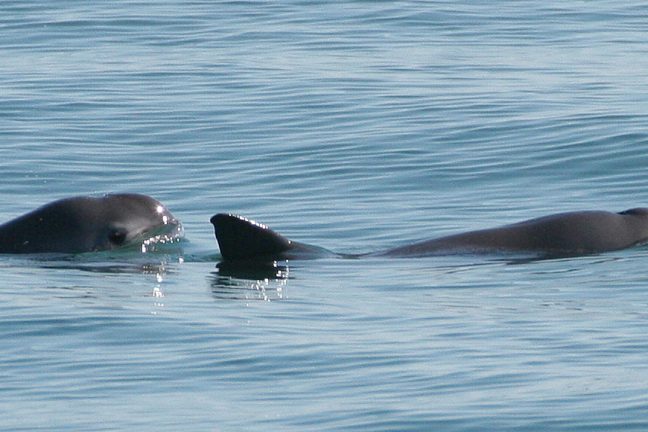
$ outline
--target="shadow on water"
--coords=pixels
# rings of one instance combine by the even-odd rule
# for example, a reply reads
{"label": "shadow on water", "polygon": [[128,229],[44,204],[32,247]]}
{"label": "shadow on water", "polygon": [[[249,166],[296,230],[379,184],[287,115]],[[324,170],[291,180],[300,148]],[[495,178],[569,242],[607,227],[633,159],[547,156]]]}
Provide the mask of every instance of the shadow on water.
{"label": "shadow on water", "polygon": [[289,276],[289,266],[272,262],[268,263],[252,262],[220,262],[217,266],[217,270],[209,275],[209,280],[212,294],[216,299],[237,300],[262,300],[266,301],[286,299],[286,289]]}

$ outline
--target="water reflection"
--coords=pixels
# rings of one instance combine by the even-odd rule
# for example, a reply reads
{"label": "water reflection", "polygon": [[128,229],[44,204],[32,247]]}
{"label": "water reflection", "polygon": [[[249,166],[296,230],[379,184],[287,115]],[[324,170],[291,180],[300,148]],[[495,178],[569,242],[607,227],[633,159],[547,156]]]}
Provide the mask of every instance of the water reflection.
{"label": "water reflection", "polygon": [[42,259],[38,261],[38,267],[48,269],[65,269],[76,270],[85,272],[111,274],[133,274],[156,275],[158,278],[170,272],[169,265],[183,262],[182,257],[172,257],[166,256],[148,257],[140,256],[129,259],[108,259],[100,260],[80,259],[72,257],[67,257],[48,260]]}
{"label": "water reflection", "polygon": [[240,263],[222,262],[217,265],[218,270],[209,275],[212,294],[216,299],[241,300],[261,300],[265,301],[280,300],[286,298],[286,289],[289,276],[289,266],[275,262],[269,263]]}

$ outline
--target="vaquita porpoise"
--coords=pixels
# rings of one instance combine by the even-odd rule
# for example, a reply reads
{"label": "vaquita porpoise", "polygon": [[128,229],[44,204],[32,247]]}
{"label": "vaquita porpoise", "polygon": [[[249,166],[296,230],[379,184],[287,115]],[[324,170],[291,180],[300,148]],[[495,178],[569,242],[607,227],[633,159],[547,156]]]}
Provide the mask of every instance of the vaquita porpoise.
{"label": "vaquita porpoise", "polygon": [[146,241],[172,241],[183,237],[183,229],[181,223],[160,202],[149,196],[138,194],[107,194],[100,197],[81,196],[62,199],[45,205],[0,226],[0,253],[11,254],[64,253],[79,253],[111,250],[141,244]]}
{"label": "vaquita porpoise", "polygon": [[355,255],[335,253],[319,247],[290,240],[261,224],[240,216],[229,214],[215,214],[211,219],[223,260],[253,260],[310,259],[326,256],[357,257],[367,256],[416,257],[456,254],[532,253],[544,257],[561,257],[585,255],[628,248],[648,241],[648,208],[635,208],[617,213],[604,211],[585,211],[554,214],[499,227],[461,233],[413,243],[379,252]]}

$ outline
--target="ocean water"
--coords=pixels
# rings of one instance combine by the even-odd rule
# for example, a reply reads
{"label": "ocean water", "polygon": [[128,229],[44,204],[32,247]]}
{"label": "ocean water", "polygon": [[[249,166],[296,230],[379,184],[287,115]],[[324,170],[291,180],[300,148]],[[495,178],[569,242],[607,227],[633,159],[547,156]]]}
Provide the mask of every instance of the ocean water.
{"label": "ocean water", "polygon": [[295,1],[124,1],[104,2],[4,0],[0,5],[0,218],[3,222],[59,197],[134,191],[158,197],[184,224],[187,239],[175,253],[80,255],[54,261],[22,256],[0,256],[0,430],[309,431],[575,431],[648,429],[648,249],[641,247],[595,256],[526,262],[505,257],[465,257],[334,259],[290,262],[248,273],[222,267],[209,219],[216,212],[239,213],[265,223],[292,238],[343,252],[370,252],[444,234],[502,224],[560,211],[591,209],[619,210],[648,205],[648,6],[641,2]]}

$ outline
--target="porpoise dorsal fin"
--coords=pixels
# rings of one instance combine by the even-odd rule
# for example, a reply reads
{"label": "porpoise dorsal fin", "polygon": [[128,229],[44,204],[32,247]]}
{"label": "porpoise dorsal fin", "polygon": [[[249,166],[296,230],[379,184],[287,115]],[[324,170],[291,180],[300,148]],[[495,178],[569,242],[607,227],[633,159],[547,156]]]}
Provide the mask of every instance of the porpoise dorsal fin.
{"label": "porpoise dorsal fin", "polygon": [[240,216],[231,214],[216,214],[210,220],[214,227],[216,239],[217,239],[222,257],[228,260],[249,260],[263,258],[279,258],[285,252],[291,250],[292,242],[264,225]]}

